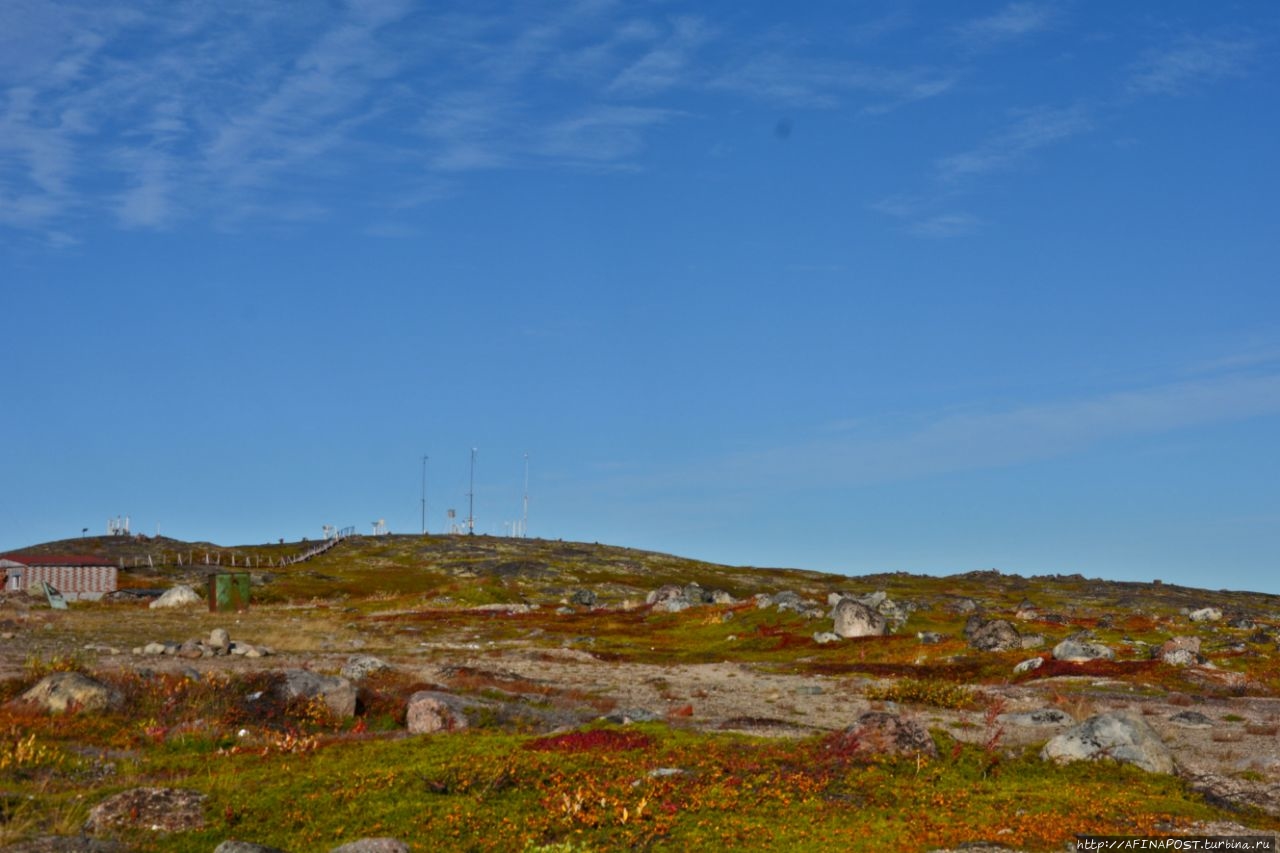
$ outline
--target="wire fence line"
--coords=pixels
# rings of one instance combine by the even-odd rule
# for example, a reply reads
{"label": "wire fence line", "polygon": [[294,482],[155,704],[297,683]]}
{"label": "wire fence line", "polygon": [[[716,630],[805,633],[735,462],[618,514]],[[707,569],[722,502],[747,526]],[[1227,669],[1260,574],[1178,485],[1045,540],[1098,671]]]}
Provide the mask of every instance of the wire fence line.
{"label": "wire fence line", "polygon": [[338,530],[331,536],[313,545],[306,550],[298,554],[264,557],[259,554],[244,554],[234,551],[190,549],[186,552],[161,552],[157,555],[149,553],[128,558],[122,556],[117,559],[119,569],[164,566],[191,567],[198,566],[240,568],[280,568],[304,562],[327,552],[349,537],[355,535],[354,526]]}

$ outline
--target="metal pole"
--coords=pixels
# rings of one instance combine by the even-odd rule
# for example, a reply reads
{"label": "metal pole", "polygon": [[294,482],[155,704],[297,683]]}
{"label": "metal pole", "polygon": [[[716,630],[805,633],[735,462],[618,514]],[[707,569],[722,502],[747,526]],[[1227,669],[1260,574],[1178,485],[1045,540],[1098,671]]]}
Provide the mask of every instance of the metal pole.
{"label": "metal pole", "polygon": [[468,535],[474,535],[474,472],[477,449],[473,447],[471,450],[470,465],[470,483],[468,496],[469,500],[468,531]]}
{"label": "metal pole", "polygon": [[422,457],[422,535],[426,536],[426,460],[430,459],[429,455]]}
{"label": "metal pole", "polygon": [[528,504],[529,502],[528,492],[529,470],[529,455],[526,451],[524,455],[524,482],[523,509],[520,534],[521,538],[527,538],[527,533]]}

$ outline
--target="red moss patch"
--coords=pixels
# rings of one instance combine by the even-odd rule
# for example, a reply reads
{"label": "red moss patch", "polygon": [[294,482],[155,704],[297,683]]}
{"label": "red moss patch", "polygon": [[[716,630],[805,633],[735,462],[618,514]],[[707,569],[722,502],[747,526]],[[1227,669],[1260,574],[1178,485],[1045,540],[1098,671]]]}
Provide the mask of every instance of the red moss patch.
{"label": "red moss patch", "polygon": [[646,749],[653,745],[653,738],[641,732],[623,732],[606,729],[595,729],[539,738],[525,743],[524,748],[529,750],[571,753],[596,752],[620,752]]}
{"label": "red moss patch", "polygon": [[1082,676],[1112,678],[1117,678],[1150,672],[1160,666],[1160,661],[1124,661],[1098,660],[1079,662],[1071,662],[1048,659],[1039,667],[1026,673],[1020,680],[1031,680],[1059,676]]}

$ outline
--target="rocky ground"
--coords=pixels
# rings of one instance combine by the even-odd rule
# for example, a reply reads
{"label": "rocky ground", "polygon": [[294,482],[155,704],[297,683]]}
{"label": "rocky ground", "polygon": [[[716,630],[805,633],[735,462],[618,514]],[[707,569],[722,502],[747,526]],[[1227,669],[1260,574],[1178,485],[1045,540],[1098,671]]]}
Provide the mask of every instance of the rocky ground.
{"label": "rocky ground", "polygon": [[[0,602],[0,680],[21,678],[33,662],[73,658],[85,672],[134,671],[184,673],[305,672],[355,684],[377,667],[389,667],[414,681],[440,686],[435,713],[462,723],[474,708],[555,696],[554,710],[539,721],[548,730],[607,715],[618,720],[664,719],[693,728],[783,737],[845,731],[873,710],[998,751],[1050,743],[1089,720],[1118,720],[1154,742],[1155,759],[1128,757],[1130,729],[1117,741],[1090,729],[1083,755],[1156,762],[1153,772],[1176,772],[1210,800],[1240,810],[1242,822],[1202,828],[1207,833],[1245,833],[1250,814],[1280,814],[1280,698],[1236,669],[1226,668],[1200,653],[1200,638],[1230,617],[1188,606],[1165,623],[1166,644],[1143,650],[1204,690],[1162,690],[1140,679],[1071,672],[1034,680],[990,679],[970,687],[974,700],[961,707],[893,699],[887,691],[898,679],[857,671],[831,672],[804,665],[807,659],[752,660],[733,654],[732,636],[726,637],[724,659],[686,662],[623,659],[594,650],[590,642],[553,641],[542,627],[521,632],[519,618],[531,612],[546,617],[621,606],[565,596],[560,606],[517,604],[458,609],[488,621],[396,621],[398,611],[361,609],[330,601],[271,605],[236,614],[210,614],[202,606],[155,609],[139,598],[53,611],[37,601],[10,595]],[[814,648],[888,635],[912,637],[913,606],[884,595],[834,596],[825,601],[792,593],[750,599],[669,586],[652,590],[643,608],[656,614],[701,610],[709,619],[751,607],[803,618]],[[963,658],[1014,653],[1033,666],[1114,658],[1116,651],[1083,626],[1042,620],[1027,606],[970,618],[954,635],[920,632],[911,642],[923,655],[939,640],[964,644]],[[1215,642],[1234,642],[1252,629],[1251,653],[1268,661],[1275,652],[1274,625],[1259,614]],[[115,849],[47,840],[22,842],[5,850]]]}

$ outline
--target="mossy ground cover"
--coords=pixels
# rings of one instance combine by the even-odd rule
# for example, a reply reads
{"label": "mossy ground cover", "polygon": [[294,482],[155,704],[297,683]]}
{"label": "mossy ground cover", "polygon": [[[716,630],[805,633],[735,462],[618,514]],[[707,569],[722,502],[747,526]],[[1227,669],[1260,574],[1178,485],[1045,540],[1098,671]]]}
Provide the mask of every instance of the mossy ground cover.
{"label": "mossy ground cover", "polygon": [[[761,739],[694,729],[687,719],[636,727],[594,727],[550,735],[514,718],[481,719],[472,731],[420,737],[405,736],[405,700],[415,689],[447,689],[476,697],[517,695],[540,708],[575,708],[594,716],[610,710],[610,697],[509,676],[496,664],[453,667],[439,685],[400,672],[375,675],[362,684],[355,719],[336,723],[317,705],[272,702],[269,673],[231,672],[192,678],[138,675],[125,669],[100,673],[127,696],[128,713],[49,717],[9,707],[0,710],[0,843],[49,832],[76,834],[91,804],[116,791],[145,784],[192,788],[209,794],[208,829],[159,839],[143,832],[127,840],[145,850],[206,850],[233,836],[297,851],[322,850],[359,836],[396,835],[422,848],[518,850],[568,842],[580,849],[925,849],[980,840],[1033,850],[1057,849],[1076,832],[1136,834],[1224,816],[1174,779],[1105,763],[1058,767],[1000,747],[995,728],[972,745],[952,741],[936,719],[939,758],[866,762],[823,737]],[[76,604],[69,613],[40,612],[30,643],[44,654],[20,678],[0,683],[0,702],[12,698],[50,668],[93,670],[116,659],[84,647],[86,638],[127,648],[147,641],[206,636],[212,627],[228,627],[235,638],[298,654],[360,651],[423,662],[440,660],[452,643],[475,650],[474,657],[584,650],[598,662],[655,665],[737,663],[762,671],[812,676],[877,701],[897,703],[928,720],[940,709],[984,710],[989,689],[1012,684],[1041,688],[1049,704],[1081,709],[1102,689],[1130,697],[1276,695],[1280,690],[1280,660],[1268,615],[1280,609],[1275,598],[1094,582],[1076,576],[1026,579],[979,573],[943,579],[890,575],[853,579],[784,570],[733,569],[664,555],[594,545],[463,537],[382,537],[353,540],[314,560],[270,572],[255,589],[255,606],[246,614],[165,613],[130,604]],[[622,605],[665,583],[694,582],[738,596],[790,589],[821,603],[831,591],[870,592],[879,589],[914,607],[903,630],[893,636],[820,644],[812,636],[831,624],[751,602],[666,613]],[[1020,630],[1045,636],[1044,649],[993,654],[974,651],[962,637],[968,603],[989,617],[1012,618],[1026,598],[1042,616],[1016,621]],[[1117,662],[1048,663],[1024,676],[1013,676],[1013,665],[1084,629],[1119,652]],[[1223,679],[1205,684],[1185,669],[1151,661],[1150,648],[1175,635],[1197,636]],[[1190,624],[1179,608],[1206,605],[1249,610],[1263,630]],[[608,607],[559,609],[576,589],[600,590]],[[236,558],[277,559],[297,544],[241,549]],[[491,603],[539,604],[526,613],[480,612],[468,608]],[[1272,722],[1261,720],[1240,736],[1274,737]],[[921,643],[917,631],[939,632],[941,642]],[[1275,828],[1275,819],[1252,815],[1250,824]]]}
{"label": "mossy ground cover", "polygon": [[[938,736],[940,757],[868,761],[843,748],[838,737],[781,740],[683,731],[662,725],[591,727],[548,737],[482,730],[424,737],[370,736],[359,723],[339,726],[302,708],[279,708],[274,722],[251,721],[235,712],[244,685],[160,683],[148,700],[168,708],[176,696],[220,717],[176,737],[144,724],[114,721],[117,732],[88,719],[30,730],[45,754],[6,739],[0,757],[22,750],[25,757],[0,769],[11,796],[31,795],[21,826],[48,828],[82,817],[90,800],[127,787],[153,785],[190,788],[208,794],[206,829],[158,838],[150,832],[125,833],[125,840],[143,850],[207,851],[227,837],[246,838],[296,851],[324,850],[352,838],[391,834],[412,841],[417,849],[517,850],[569,841],[589,849],[831,849],[916,851],[985,839],[1031,850],[1057,849],[1076,832],[1144,834],[1222,816],[1175,780],[1108,763],[1059,767]],[[97,756],[80,748],[87,740],[105,744]],[[230,729],[236,725],[255,728],[248,740]]]}

